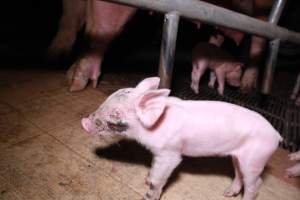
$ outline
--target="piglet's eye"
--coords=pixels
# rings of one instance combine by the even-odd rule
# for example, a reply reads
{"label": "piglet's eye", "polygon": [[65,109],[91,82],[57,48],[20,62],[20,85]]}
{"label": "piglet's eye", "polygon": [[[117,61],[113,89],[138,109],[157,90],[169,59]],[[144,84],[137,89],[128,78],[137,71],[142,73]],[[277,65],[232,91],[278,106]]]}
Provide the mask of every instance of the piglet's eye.
{"label": "piglet's eye", "polygon": [[128,124],[125,122],[119,121],[116,123],[107,121],[107,124],[108,128],[112,130],[112,131],[119,132],[123,132],[127,130],[128,128]]}
{"label": "piglet's eye", "polygon": [[101,120],[97,119],[95,121],[96,126],[98,127],[102,126],[102,124]]}

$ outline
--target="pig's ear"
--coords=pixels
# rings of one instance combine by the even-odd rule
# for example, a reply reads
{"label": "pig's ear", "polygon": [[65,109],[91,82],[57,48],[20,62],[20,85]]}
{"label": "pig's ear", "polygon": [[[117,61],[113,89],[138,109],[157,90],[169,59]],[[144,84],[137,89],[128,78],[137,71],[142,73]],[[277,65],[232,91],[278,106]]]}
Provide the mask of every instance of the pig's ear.
{"label": "pig's ear", "polygon": [[138,118],[141,122],[146,128],[151,128],[157,121],[163,113],[165,109],[166,105],[166,98],[169,94],[171,90],[165,89],[162,89],[158,90],[150,90],[144,93],[139,97],[135,103],[135,110]]}
{"label": "pig's ear", "polygon": [[151,78],[147,78],[141,81],[136,87],[137,90],[141,92],[145,92],[145,91],[158,89],[159,84],[160,80],[160,78],[158,77],[149,77]]}

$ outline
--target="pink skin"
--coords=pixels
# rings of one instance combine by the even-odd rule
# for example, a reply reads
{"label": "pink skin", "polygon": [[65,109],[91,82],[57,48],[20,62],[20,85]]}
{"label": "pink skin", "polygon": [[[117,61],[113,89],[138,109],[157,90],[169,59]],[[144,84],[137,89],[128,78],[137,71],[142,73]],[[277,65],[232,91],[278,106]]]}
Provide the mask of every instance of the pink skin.
{"label": "pink skin", "polygon": [[[221,34],[212,35],[209,40],[209,43],[214,44],[217,46],[221,46],[224,41],[224,35],[228,37],[234,40],[237,45],[239,45],[242,40],[244,36],[244,33],[241,32],[236,30],[224,27],[216,27],[216,29],[219,29],[223,34],[223,35]],[[232,0],[231,4],[230,5],[228,1],[220,2],[220,3],[224,4],[225,2],[225,5],[220,5],[226,8],[229,8],[237,12],[252,16],[254,12],[255,2],[256,1],[250,0]]]}
{"label": "pink skin", "polygon": [[219,47],[222,45],[225,39],[222,35],[218,34],[214,35],[212,35],[209,39],[208,43],[212,44]]}
{"label": "pink skin", "polygon": [[300,71],[297,76],[296,82],[291,95],[290,98],[290,99],[295,100],[295,104],[298,106],[300,106],[300,95],[298,95],[300,88]]}
{"label": "pink skin", "polygon": [[[67,77],[69,81],[70,91],[78,91],[84,89],[90,80],[95,89],[99,77],[101,73],[101,63],[107,47],[114,38],[121,33],[124,26],[135,13],[136,9],[128,7],[111,4],[96,0],[77,0],[73,1],[69,0],[63,0],[63,14],[59,25],[59,29],[48,50],[48,54],[51,59],[56,59],[61,56],[69,54],[75,40],[77,32],[82,28],[85,21],[87,23],[85,34],[89,37],[90,45],[85,49],[87,49],[70,68],[67,73]],[[250,15],[257,9],[267,8],[271,6],[270,0],[259,1],[247,0],[220,1],[212,0],[207,0],[208,2],[243,13]],[[255,62],[252,69],[246,71],[242,81],[242,91],[247,92],[251,90],[255,85],[258,71]],[[239,32],[224,28],[220,28],[226,36],[233,38],[236,43],[239,44],[243,36],[243,34]],[[260,49],[264,50],[264,46],[254,41],[252,47],[253,48],[258,45],[260,45]],[[195,23],[199,29],[201,22],[195,22]],[[257,55],[251,54],[251,61]],[[112,16],[111,13],[118,13]]]}
{"label": "pink skin", "polygon": [[57,34],[52,41],[49,47],[47,52],[48,56],[51,60],[56,60],[64,56],[68,56],[72,49],[74,43],[76,39],[77,33],[83,26],[85,22],[86,3],[85,0],[62,0],[63,6],[63,14],[60,20]]}
{"label": "pink skin", "polygon": [[191,86],[192,90],[196,93],[199,93],[199,83],[202,75],[203,75],[207,68],[210,68],[212,71],[210,75],[209,87],[214,88],[215,82],[217,79],[218,83],[218,93],[223,96],[225,81],[226,78],[227,83],[238,88],[240,84],[241,71],[242,63],[238,62],[229,54],[227,52],[216,46],[208,43],[200,43],[193,49],[193,68],[191,78],[192,79]]}
{"label": "pink skin", "polygon": [[91,81],[94,88],[97,86],[97,82],[99,77],[101,73],[100,66],[102,62],[104,54],[107,48],[110,43],[115,37],[121,33],[125,25],[135,13],[136,9],[129,7],[96,0],[87,0],[87,4],[86,27],[85,33],[90,42],[88,47],[86,51],[71,67],[68,72],[67,76],[69,80],[70,87],[70,91],[77,91],[81,90],[85,88],[89,81]]}
{"label": "pink skin", "polygon": [[250,93],[257,85],[258,72],[258,68],[259,64],[263,58],[264,50],[265,52],[266,44],[267,40],[263,38],[255,36],[252,36],[252,39],[250,53],[250,61],[249,65],[245,71],[242,78],[241,83],[241,91],[244,93]]}
{"label": "pink skin", "polygon": [[154,157],[152,166],[147,181],[149,184],[149,189],[143,199],[150,200],[160,199],[162,190],[172,172],[182,160],[182,155],[195,157],[202,156],[232,156],[235,170],[235,177],[232,184],[224,193],[225,196],[233,196],[238,194],[244,184],[244,193],[243,200],[253,200],[262,182],[260,176],[268,160],[278,146],[279,142],[282,138],[266,119],[257,113],[242,107],[224,102],[210,101],[186,101],[173,97],[169,97],[170,90],[166,89],[158,89],[159,83],[159,77],[152,77],[142,81],[134,88],[127,88],[119,90],[114,93],[93,113],[86,118],[82,118],[82,125],[85,130],[90,133],[108,139],[117,137],[136,141],[152,152]]}
{"label": "pink skin", "polygon": [[[67,77],[69,81],[70,91],[78,91],[84,89],[90,80],[93,87],[96,87],[98,79],[101,73],[101,64],[105,51],[112,40],[121,33],[124,26],[135,13],[136,9],[104,2],[97,0],[77,0],[73,1],[69,0],[63,0],[63,14],[61,19],[58,32],[48,50],[48,54],[52,59],[56,59],[60,56],[69,54],[74,43],[77,32],[81,29],[82,25],[86,22],[86,34],[90,42],[86,50],[70,68],[67,73]],[[236,11],[249,14],[253,9],[253,0],[236,0],[232,1],[207,0],[208,2],[227,8],[236,10]],[[240,39],[237,34],[227,33],[238,43]],[[196,26],[200,28],[201,22],[195,22]],[[260,0],[258,4],[262,4]],[[263,3],[260,7],[266,3]],[[110,13],[116,13],[113,15]]]}
{"label": "pink skin", "polygon": [[[245,71],[242,78],[241,83],[241,91],[244,93],[250,93],[255,87],[256,89],[258,74],[258,68],[259,64],[263,58],[264,53],[266,46],[267,40],[263,38],[259,37],[253,35],[252,38],[250,50],[249,54],[249,58],[250,62]],[[271,7],[273,3],[271,0],[265,0],[261,1],[257,0],[256,1],[250,0],[243,1],[239,0],[233,0],[233,4],[232,7],[236,10],[242,13],[255,16],[255,18],[266,21],[266,16],[256,15],[256,12],[259,13],[259,10],[265,10]],[[219,28],[221,32],[228,37],[233,39],[238,46],[244,37],[244,33],[231,29],[223,27]],[[221,46],[224,40],[224,36],[218,34],[210,37],[209,43],[214,44],[218,46]],[[300,103],[300,97],[299,99],[299,105]]]}
{"label": "pink skin", "polygon": [[[256,89],[258,74],[258,66],[262,59],[263,59],[263,55],[266,47],[266,39],[260,37],[254,36],[252,36],[252,40],[250,49],[249,58],[250,62],[248,67],[246,69],[242,77],[241,84],[241,91],[244,93],[250,93],[255,87]],[[240,32],[233,30],[225,28],[221,28],[220,30],[227,36],[231,38],[235,41],[238,46],[242,40],[244,36],[244,34]],[[209,40],[209,43],[214,44],[217,46],[221,46],[224,40],[224,36],[223,36],[219,34],[217,35],[211,36]],[[299,105],[300,103],[300,98],[299,100]]]}
{"label": "pink skin", "polygon": [[300,176],[300,150],[297,152],[289,154],[289,159],[292,161],[297,161],[297,163],[293,166],[287,169],[286,170],[286,176],[291,178],[294,177]]}
{"label": "pink skin", "polygon": [[[263,59],[263,56],[266,48],[267,42],[268,41],[264,38],[256,36],[253,35],[251,39],[251,45],[249,55],[249,64],[246,69],[242,77],[241,82],[241,91],[244,93],[250,93],[257,85],[258,73],[258,69],[260,64]],[[258,10],[263,7],[265,6],[269,6],[270,5],[270,1],[269,0],[265,0],[260,2],[255,0],[255,4]],[[266,21],[268,17],[264,16],[257,15],[255,18]]]}

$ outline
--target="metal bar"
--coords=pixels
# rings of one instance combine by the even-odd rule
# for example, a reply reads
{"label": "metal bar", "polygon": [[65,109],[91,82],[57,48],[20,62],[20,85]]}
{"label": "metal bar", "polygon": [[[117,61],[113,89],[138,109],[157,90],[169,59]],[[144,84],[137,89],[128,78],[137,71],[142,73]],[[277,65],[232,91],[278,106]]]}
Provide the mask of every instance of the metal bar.
{"label": "metal bar", "polygon": [[105,1],[118,3],[141,8],[146,9],[153,10],[158,12],[167,13],[172,11],[176,11],[182,16],[194,20],[199,20],[206,23],[211,24],[222,26],[234,29],[244,32],[268,38],[269,39],[279,39],[282,41],[287,41],[296,43],[300,45],[300,34],[275,25],[270,23],[259,20],[230,10],[197,0],[102,0]]}
{"label": "metal bar", "polygon": [[[267,95],[271,93],[272,85],[274,74],[275,69],[277,61],[277,57],[280,45],[280,41],[279,39],[275,39],[269,42],[269,51],[266,59],[266,63],[262,85],[262,93]],[[268,22],[272,24],[277,24],[279,20],[286,2],[286,0],[277,0],[274,4],[271,11]]]}
{"label": "metal bar", "polygon": [[264,72],[264,76],[262,84],[262,88],[261,92],[266,95],[270,94],[271,92],[274,74],[275,68],[277,61],[277,55],[279,50],[280,44],[280,40],[276,39],[269,42],[269,51],[266,58],[266,63]]}
{"label": "metal bar", "polygon": [[177,33],[178,32],[179,16],[178,12],[174,11],[169,13],[165,14],[163,29],[160,54],[159,71],[159,75],[161,79],[160,83],[160,87],[163,88],[170,88],[171,84],[173,68],[174,58],[176,45]]}
{"label": "metal bar", "polygon": [[273,24],[277,24],[279,20],[285,5],[286,1],[287,0],[276,0],[276,1],[273,6],[268,20],[269,22],[269,23]]}

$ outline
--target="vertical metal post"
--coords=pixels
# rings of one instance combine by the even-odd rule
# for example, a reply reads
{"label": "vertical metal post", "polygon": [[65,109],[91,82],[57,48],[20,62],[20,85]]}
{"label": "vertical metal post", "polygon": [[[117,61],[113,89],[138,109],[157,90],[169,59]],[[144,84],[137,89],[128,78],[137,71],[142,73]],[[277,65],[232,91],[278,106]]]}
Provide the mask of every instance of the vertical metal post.
{"label": "vertical metal post", "polygon": [[179,18],[179,13],[175,11],[173,11],[166,14],[165,15],[163,29],[162,37],[160,54],[159,69],[159,77],[161,78],[160,83],[160,88],[170,88],[171,85],[173,68],[174,58],[175,52],[178,27],[180,16]]}
{"label": "vertical metal post", "polygon": [[[280,45],[280,41],[279,39],[275,39],[269,42],[269,50],[266,61],[266,64],[265,68],[263,81],[262,86],[262,93],[267,95],[271,93],[272,85],[274,74],[275,68],[277,61],[277,56],[279,49]],[[282,11],[286,2],[286,0],[276,0],[272,8],[271,13],[268,20],[270,24],[277,24],[279,20],[282,13]]]}

